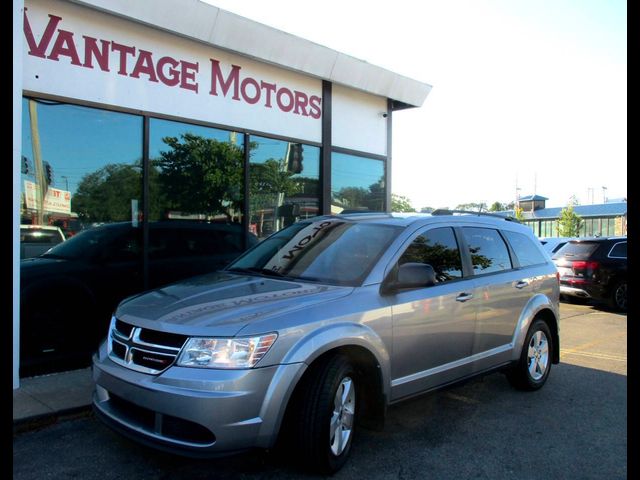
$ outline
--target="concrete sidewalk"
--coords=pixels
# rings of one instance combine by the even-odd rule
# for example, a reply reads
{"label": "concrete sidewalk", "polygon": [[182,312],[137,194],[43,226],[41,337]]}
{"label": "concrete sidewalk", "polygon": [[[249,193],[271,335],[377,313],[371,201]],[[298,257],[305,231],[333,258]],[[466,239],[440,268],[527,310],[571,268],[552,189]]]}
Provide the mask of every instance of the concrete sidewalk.
{"label": "concrete sidewalk", "polygon": [[93,386],[90,366],[89,368],[20,379],[20,388],[13,390],[13,417],[14,433],[53,423],[63,417],[81,415],[90,412]]}

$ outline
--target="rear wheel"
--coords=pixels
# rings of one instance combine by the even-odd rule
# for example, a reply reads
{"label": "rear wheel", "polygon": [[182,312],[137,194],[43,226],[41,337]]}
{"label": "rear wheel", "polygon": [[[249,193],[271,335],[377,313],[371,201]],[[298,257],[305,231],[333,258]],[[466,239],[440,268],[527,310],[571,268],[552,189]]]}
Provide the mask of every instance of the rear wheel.
{"label": "rear wheel", "polygon": [[530,391],[536,390],[542,387],[546,381],[549,375],[551,367],[553,355],[553,340],[548,326],[542,319],[536,319],[529,328],[518,363],[507,373],[507,377],[512,386],[518,389]]}
{"label": "rear wheel", "polygon": [[352,445],[355,423],[357,386],[355,370],[348,358],[338,354],[319,365],[314,365],[305,380],[298,405],[298,414],[294,425],[296,445],[306,466],[311,466],[314,470],[330,475],[340,469],[346,461]]}
{"label": "rear wheel", "polygon": [[615,309],[623,312],[627,312],[627,284],[626,279],[622,281],[618,282],[612,291],[610,299],[610,306]]}

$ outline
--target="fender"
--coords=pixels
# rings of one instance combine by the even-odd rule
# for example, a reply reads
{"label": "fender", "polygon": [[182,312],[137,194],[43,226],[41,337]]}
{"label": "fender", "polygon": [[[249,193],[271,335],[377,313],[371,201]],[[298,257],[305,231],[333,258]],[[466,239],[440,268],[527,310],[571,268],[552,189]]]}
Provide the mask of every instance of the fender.
{"label": "fender", "polygon": [[359,346],[369,351],[376,359],[381,371],[384,398],[390,398],[390,367],[389,352],[380,338],[375,332],[365,325],[352,323],[340,323],[326,326],[312,332],[308,336],[301,338],[299,342],[289,350],[272,380],[261,408],[260,415],[262,423],[258,437],[258,446],[268,448],[272,446],[276,440],[284,415],[287,406],[294,390],[309,365],[323,354],[337,348],[347,346]]}
{"label": "fender", "polygon": [[559,336],[559,324],[558,322],[559,314],[558,310],[546,295],[539,293],[534,296],[530,299],[521,313],[517,323],[512,341],[513,348],[512,351],[512,361],[518,361],[522,350],[527,332],[533,320],[540,311],[545,310],[549,310],[553,313],[556,330]]}

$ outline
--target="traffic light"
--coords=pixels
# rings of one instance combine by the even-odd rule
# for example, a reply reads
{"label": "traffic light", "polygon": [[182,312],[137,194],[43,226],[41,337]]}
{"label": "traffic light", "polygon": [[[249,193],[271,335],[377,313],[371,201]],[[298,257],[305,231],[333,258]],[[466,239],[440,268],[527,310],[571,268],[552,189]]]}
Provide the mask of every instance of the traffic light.
{"label": "traffic light", "polygon": [[44,162],[45,174],[47,185],[51,185],[53,181],[53,170],[51,166],[48,162]]}
{"label": "traffic light", "polygon": [[23,155],[22,158],[21,169],[21,173],[27,175],[30,173],[29,170],[29,163],[27,157]]}
{"label": "traffic light", "polygon": [[301,173],[303,169],[302,160],[303,162],[303,148],[302,144],[298,143],[291,143],[290,148],[288,163],[288,170],[293,173]]}

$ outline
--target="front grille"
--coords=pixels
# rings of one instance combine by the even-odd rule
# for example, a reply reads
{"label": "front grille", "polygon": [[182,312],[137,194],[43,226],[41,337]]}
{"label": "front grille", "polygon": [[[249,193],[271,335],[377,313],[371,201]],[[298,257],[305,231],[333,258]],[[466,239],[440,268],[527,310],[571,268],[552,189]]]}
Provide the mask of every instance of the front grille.
{"label": "front grille", "polygon": [[109,403],[111,410],[128,423],[136,426],[150,433],[163,436],[175,440],[205,446],[212,445],[216,440],[215,435],[209,430],[201,425],[194,422],[177,417],[163,414],[135,404],[116,395],[109,393]]}
{"label": "front grille", "polygon": [[114,362],[134,370],[151,374],[159,374],[174,363],[188,336],[164,332],[133,326],[115,318],[112,322],[109,334],[109,356]]}

